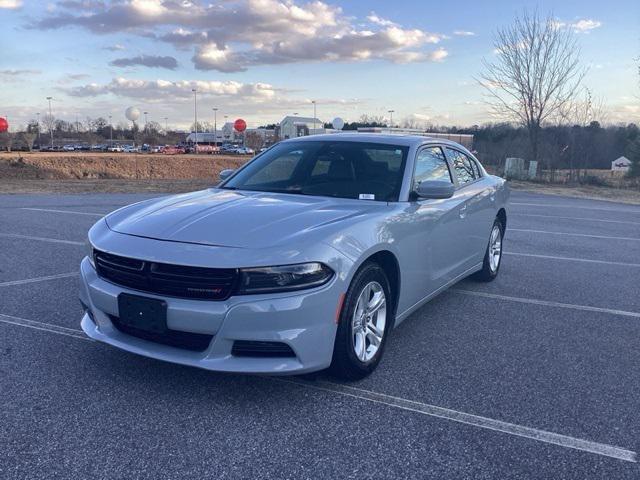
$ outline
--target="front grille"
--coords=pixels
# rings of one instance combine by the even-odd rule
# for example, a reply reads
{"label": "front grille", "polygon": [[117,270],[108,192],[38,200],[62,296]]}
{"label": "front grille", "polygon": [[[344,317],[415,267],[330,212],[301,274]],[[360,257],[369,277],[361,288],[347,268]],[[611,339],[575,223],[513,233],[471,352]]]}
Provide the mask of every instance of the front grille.
{"label": "front grille", "polygon": [[123,324],[117,316],[109,315],[110,320],[117,329],[123,333],[145,340],[173,347],[194,351],[203,351],[207,349],[214,335],[201,334],[172,330],[168,330],[163,333],[156,333],[136,328]]}
{"label": "front grille", "polygon": [[295,357],[295,354],[289,345],[281,342],[259,341],[251,341],[237,340],[233,342],[232,355],[236,356],[251,357]]}
{"label": "front grille", "polygon": [[117,285],[145,292],[188,299],[209,300],[225,300],[230,296],[236,284],[238,277],[237,269],[208,268],[185,266],[143,261],[94,250],[94,256],[97,272],[100,277]]}

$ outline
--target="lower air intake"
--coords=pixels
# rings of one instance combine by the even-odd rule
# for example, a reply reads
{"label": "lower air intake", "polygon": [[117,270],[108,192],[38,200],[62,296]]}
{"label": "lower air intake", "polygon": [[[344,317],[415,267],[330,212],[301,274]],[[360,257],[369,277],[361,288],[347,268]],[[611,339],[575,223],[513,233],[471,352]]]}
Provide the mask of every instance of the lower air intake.
{"label": "lower air intake", "polygon": [[295,357],[295,354],[289,345],[281,342],[259,341],[250,341],[238,340],[234,342],[232,349],[232,355],[242,357]]}

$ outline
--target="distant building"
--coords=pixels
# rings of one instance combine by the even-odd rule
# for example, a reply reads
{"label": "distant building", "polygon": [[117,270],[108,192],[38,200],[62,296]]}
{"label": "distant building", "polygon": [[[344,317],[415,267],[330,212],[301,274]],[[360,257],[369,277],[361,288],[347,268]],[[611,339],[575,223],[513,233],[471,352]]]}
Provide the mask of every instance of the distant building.
{"label": "distant building", "polygon": [[619,171],[628,172],[631,166],[631,161],[627,158],[623,156],[622,156],[612,162],[611,165],[611,170],[614,171]]}
{"label": "distant building", "polygon": [[324,124],[321,120],[307,117],[291,116],[287,116],[280,122],[278,135],[281,140],[310,135],[325,133]]}
{"label": "distant building", "polygon": [[[216,132],[197,132],[197,144],[220,145],[229,143],[238,144],[243,144],[247,135],[256,136],[261,140],[254,147],[261,148],[265,146],[270,146],[276,142],[276,133],[275,129],[261,128],[247,129],[243,132],[239,132],[235,131],[233,122],[227,122],[220,127]],[[185,142],[189,144],[196,144],[196,132],[191,132],[185,137]]]}
{"label": "distant building", "polygon": [[247,140],[251,136],[255,135],[261,139],[261,145],[255,147],[261,148],[266,146],[270,146],[276,143],[276,130],[271,128],[255,128],[253,129],[246,129],[245,133]]}
{"label": "distant building", "polygon": [[[215,145],[221,145],[219,144],[238,142],[242,140],[242,134],[235,132],[232,122],[226,122],[215,132],[197,132],[197,143]],[[196,132],[192,132],[187,135],[185,142],[188,143],[196,143]]]}

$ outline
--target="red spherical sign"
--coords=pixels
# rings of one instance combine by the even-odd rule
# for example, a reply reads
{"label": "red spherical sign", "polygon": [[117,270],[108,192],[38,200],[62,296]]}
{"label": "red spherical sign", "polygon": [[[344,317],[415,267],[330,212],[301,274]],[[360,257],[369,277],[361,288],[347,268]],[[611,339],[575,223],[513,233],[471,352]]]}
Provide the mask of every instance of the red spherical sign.
{"label": "red spherical sign", "polygon": [[245,131],[247,126],[246,122],[242,119],[236,119],[234,123],[234,129],[239,132],[241,132]]}
{"label": "red spherical sign", "polygon": [[0,117],[0,132],[5,132],[8,130],[9,126],[7,120],[4,118]]}

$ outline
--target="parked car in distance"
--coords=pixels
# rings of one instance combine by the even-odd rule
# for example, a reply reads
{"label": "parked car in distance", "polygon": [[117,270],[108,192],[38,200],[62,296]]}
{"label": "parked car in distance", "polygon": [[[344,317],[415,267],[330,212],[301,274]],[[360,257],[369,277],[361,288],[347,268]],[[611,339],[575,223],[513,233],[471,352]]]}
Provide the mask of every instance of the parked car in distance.
{"label": "parked car in distance", "polygon": [[254,152],[254,150],[248,147],[239,147],[231,151],[234,153],[244,155],[253,154]]}
{"label": "parked car in distance", "polygon": [[73,145],[64,145],[63,148],[64,151],[72,151],[76,150],[76,147]]}
{"label": "parked car in distance", "polygon": [[491,281],[498,275],[507,220],[508,187],[503,179],[488,174],[477,159],[461,145],[446,140],[417,136],[341,133],[284,140],[238,169],[221,171],[222,184],[212,189],[143,201],[117,210],[98,221],[89,231],[87,255],[81,263],[80,298],[85,310],[81,325],[88,337],[140,355],[211,370],[282,375],[329,369],[335,376],[358,380],[372,372],[380,362],[393,328],[433,297],[469,274],[482,281]]}

